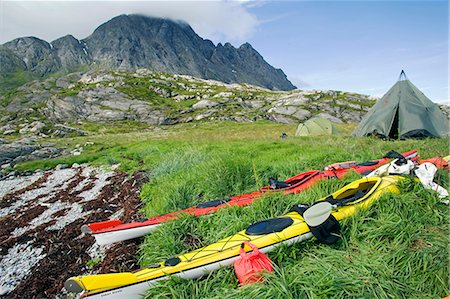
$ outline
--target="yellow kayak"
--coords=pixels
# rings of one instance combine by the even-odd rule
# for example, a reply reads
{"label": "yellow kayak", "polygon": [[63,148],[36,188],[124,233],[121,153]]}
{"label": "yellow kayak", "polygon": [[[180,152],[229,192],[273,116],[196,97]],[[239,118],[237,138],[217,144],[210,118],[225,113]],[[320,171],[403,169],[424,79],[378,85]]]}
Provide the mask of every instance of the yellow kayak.
{"label": "yellow kayak", "polygon": [[[311,237],[312,235],[300,212],[292,211],[280,217],[262,221],[251,225],[245,230],[210,245],[185,254],[180,255],[132,273],[131,272],[72,277],[66,281],[65,287],[68,292],[82,293],[82,297],[97,298],[139,298],[145,293],[147,289],[160,280],[167,279],[172,275],[188,279],[196,278],[221,267],[233,264],[239,254],[239,250],[243,241],[248,241],[254,244],[263,252],[267,252],[281,244],[291,244]],[[385,193],[400,193],[395,184],[402,177],[396,176],[387,176],[381,178],[377,177],[360,179],[349,184],[327,197],[321,199],[318,201],[330,201],[333,205],[332,215],[338,221],[354,215],[357,209],[365,209]]]}

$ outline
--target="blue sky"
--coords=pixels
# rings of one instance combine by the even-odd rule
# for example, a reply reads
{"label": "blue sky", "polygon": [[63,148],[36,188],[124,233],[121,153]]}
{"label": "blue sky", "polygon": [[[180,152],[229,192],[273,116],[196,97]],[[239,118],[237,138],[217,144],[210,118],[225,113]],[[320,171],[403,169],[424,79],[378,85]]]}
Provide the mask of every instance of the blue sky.
{"label": "blue sky", "polygon": [[2,1],[0,3],[0,43],[22,36],[35,36],[50,41],[69,33],[80,39],[87,37],[99,25],[117,15],[125,13],[138,13],[153,16],[184,20],[190,24],[199,35],[216,43],[229,41],[236,46],[248,41],[272,65],[283,70],[291,81],[301,89],[331,89],[357,92],[381,97],[396,81],[401,69],[405,70],[409,79],[435,102],[448,102],[448,19],[449,9],[447,1],[256,1],[98,1]]}
{"label": "blue sky", "polygon": [[260,6],[251,7],[250,11],[256,15],[261,22],[256,31],[248,40],[273,66],[281,67],[292,81],[300,88],[333,89],[359,92],[379,96],[385,93],[396,81],[401,69],[404,69],[409,79],[430,98],[435,101],[448,101],[448,3],[443,1],[439,2],[400,1],[394,2],[315,2],[282,1],[270,3],[265,2]]}

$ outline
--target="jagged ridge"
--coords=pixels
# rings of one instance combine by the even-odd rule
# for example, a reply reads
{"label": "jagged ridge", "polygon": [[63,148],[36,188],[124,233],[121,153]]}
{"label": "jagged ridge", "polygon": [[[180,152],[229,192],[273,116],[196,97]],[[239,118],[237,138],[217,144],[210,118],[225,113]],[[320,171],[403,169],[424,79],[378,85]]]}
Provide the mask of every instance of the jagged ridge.
{"label": "jagged ridge", "polygon": [[6,43],[0,46],[0,74],[4,76],[17,71],[25,71],[39,76],[43,76],[65,70],[73,70],[82,66],[93,68],[132,70],[143,68],[175,74],[185,74],[207,79],[218,80],[227,83],[248,83],[264,87],[273,90],[291,90],[295,88],[280,68],[276,69],[267,63],[264,59],[250,44],[246,43],[237,48],[228,43],[215,45],[210,41],[199,37],[188,24],[165,19],[148,17],[139,15],[120,15],[101,25],[87,39],[79,40],[70,35],[62,37],[50,43],[34,37],[22,37]]}

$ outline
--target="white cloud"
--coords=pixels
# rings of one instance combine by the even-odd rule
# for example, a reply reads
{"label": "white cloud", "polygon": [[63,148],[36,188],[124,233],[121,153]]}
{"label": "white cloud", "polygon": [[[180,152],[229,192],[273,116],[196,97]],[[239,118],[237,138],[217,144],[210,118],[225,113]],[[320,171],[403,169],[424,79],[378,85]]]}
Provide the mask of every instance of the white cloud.
{"label": "white cloud", "polygon": [[228,1],[99,1],[92,2],[87,1],[0,1],[0,43],[24,36],[35,36],[45,40],[50,41],[70,33],[79,39],[89,36],[97,26],[118,15],[135,13],[158,17],[163,17],[186,21],[201,37],[211,39],[214,43],[228,41],[240,44],[252,35],[259,23],[257,17],[248,11],[246,2]]}
{"label": "white cloud", "polygon": [[294,85],[299,89],[307,89],[311,87],[311,84],[310,84],[301,78],[302,77],[296,76],[288,76],[288,78],[292,83]]}

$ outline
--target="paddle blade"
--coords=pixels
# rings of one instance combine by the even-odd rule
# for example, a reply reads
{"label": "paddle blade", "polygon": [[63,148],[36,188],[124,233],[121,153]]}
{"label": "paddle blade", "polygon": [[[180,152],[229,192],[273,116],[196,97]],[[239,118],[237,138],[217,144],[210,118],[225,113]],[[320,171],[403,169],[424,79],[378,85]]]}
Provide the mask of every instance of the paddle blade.
{"label": "paddle blade", "polygon": [[304,212],[303,217],[308,226],[313,227],[317,226],[323,223],[330,217],[333,206],[328,202],[320,202],[315,204],[309,208]]}

